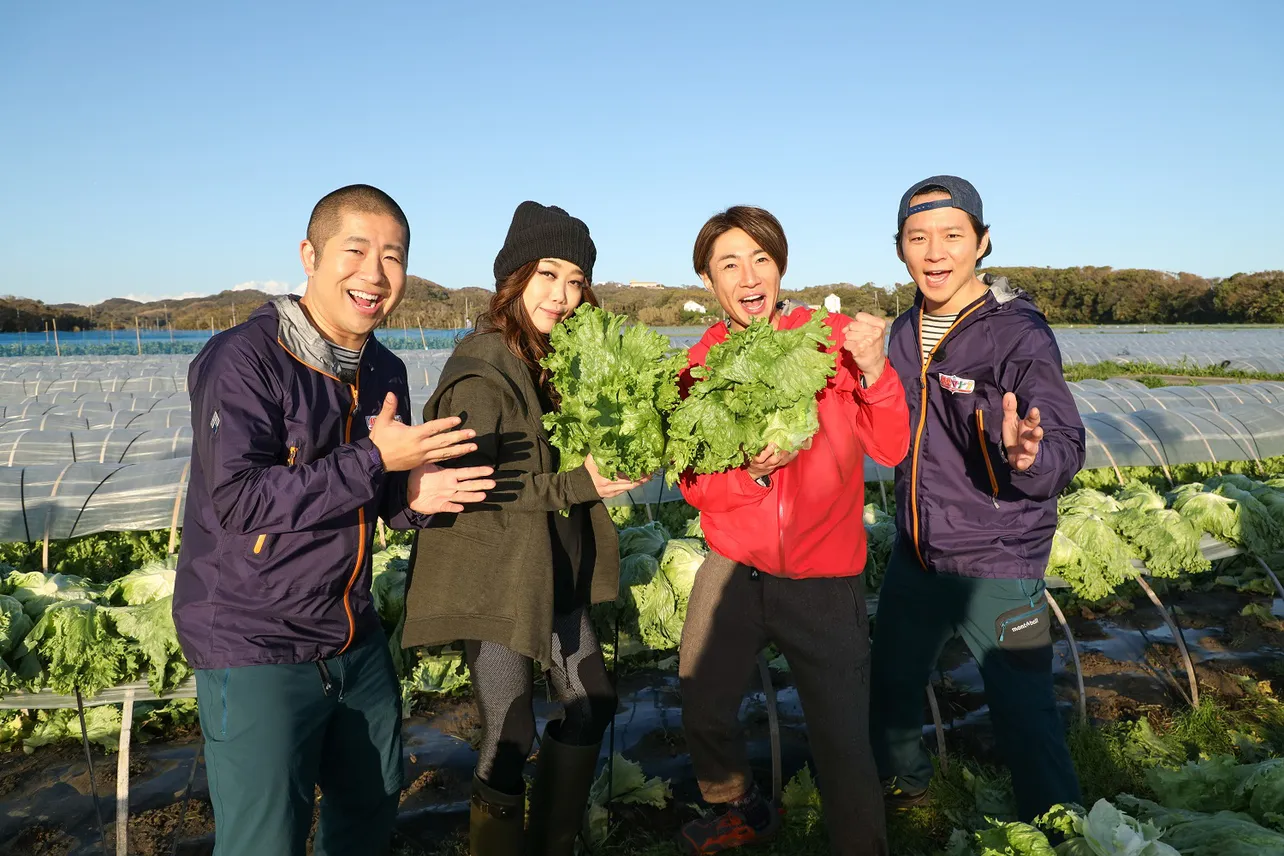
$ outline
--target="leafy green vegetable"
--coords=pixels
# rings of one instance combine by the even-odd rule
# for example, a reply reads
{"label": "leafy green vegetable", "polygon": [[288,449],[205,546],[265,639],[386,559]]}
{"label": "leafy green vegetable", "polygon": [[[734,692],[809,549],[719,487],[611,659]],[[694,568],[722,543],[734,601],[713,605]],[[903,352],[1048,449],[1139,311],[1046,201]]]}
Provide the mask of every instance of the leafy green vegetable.
{"label": "leafy green vegetable", "polygon": [[172,616],[172,595],[159,600],[150,600],[139,605],[102,608],[119,635],[134,642],[148,667],[148,685],[154,693],[159,694],[176,686],[193,673],[183,656]]}
{"label": "leafy green vegetable", "polygon": [[607,804],[645,805],[662,810],[673,797],[668,781],[657,777],[647,778],[640,765],[616,753],[604,767],[590,789],[589,798],[588,827],[594,844],[604,842],[609,832]]}
{"label": "leafy green vegetable", "polygon": [[1179,856],[1178,852],[1171,847],[1161,842],[1159,829],[1151,823],[1143,823],[1120,811],[1104,799],[1100,799],[1076,827],[1096,856]]}
{"label": "leafy green vegetable", "polygon": [[666,336],[639,325],[625,326],[628,318],[584,303],[565,322],[555,326],[550,336],[551,352],[540,364],[550,372],[551,382],[561,401],[558,408],[542,418],[552,444],[561,452],[560,470],[577,469],[591,453],[602,473],[622,473],[634,480],[656,472],[664,465],[666,446],[664,418],[679,402],[677,378],[686,363],[681,353],[671,353],[671,344]]}
{"label": "leafy green vegetable", "polygon": [[1218,486],[1215,492],[1237,503],[1244,538],[1239,542],[1256,555],[1265,556],[1279,548],[1284,542],[1284,533],[1267,508],[1254,494],[1233,484],[1226,483]]}
{"label": "leafy green vegetable", "polygon": [[1054,537],[1053,554],[1048,570],[1063,578],[1079,596],[1091,600],[1099,600],[1106,597],[1125,581],[1137,577],[1138,571],[1132,564],[1132,551],[1106,519],[1097,514],[1080,511],[1060,516],[1057,533],[1073,543],[1074,549]]}
{"label": "leafy green vegetable", "polygon": [[[30,755],[39,747],[56,743],[71,741],[80,742],[82,737],[78,711],[73,709],[38,710],[31,732],[23,738],[23,751]],[[85,728],[89,741],[102,746],[109,751],[117,751],[122,721],[120,712],[113,704],[85,708]]]}
{"label": "leafy green vegetable", "polygon": [[85,697],[91,697],[101,690],[121,682],[137,674],[137,652],[120,636],[113,632],[105,610],[89,600],[58,601],[45,610],[17,653],[24,654],[29,650],[36,651],[43,665],[48,685],[56,693],[72,695],[78,687]]}
{"label": "leafy green vegetable", "polygon": [[[121,576],[130,570],[149,563],[165,559],[169,545],[170,532],[167,528],[159,530],[100,533],[64,540],[50,542],[48,553],[48,569],[54,572],[84,578],[93,583],[106,582]],[[30,571],[44,569],[44,542],[0,542],[0,562],[19,570]]]}
{"label": "leafy green vegetable", "polygon": [[405,610],[406,577],[409,566],[408,560],[409,550],[403,547],[397,547],[377,552],[372,558],[372,576],[371,585],[372,601],[387,633],[397,626]]}
{"label": "leafy green vegetable", "polygon": [[33,621],[26,614],[21,603],[9,595],[0,595],[0,657],[6,656],[19,645],[33,627]]}
{"label": "leafy green vegetable", "polygon": [[667,542],[659,563],[659,567],[680,602],[684,605],[689,598],[698,570],[708,555],[700,541],[693,539],[674,539]]}
{"label": "leafy green vegetable", "polygon": [[1246,812],[1263,825],[1275,825],[1272,820],[1284,814],[1284,759],[1273,759],[1251,764],[1241,764],[1233,756],[1219,755],[1210,758],[1189,762],[1176,769],[1157,767],[1147,771],[1146,778],[1161,803],[1167,808],[1184,809],[1209,813],[1220,811]]}
{"label": "leafy green vegetable", "polygon": [[469,686],[470,680],[459,651],[448,651],[440,653],[431,653],[425,650],[418,650],[419,658],[411,670],[410,676],[402,681],[403,704],[408,711],[411,693],[439,693],[448,694]]}
{"label": "leafy green vegetable", "polygon": [[1196,491],[1183,487],[1172,495],[1173,507],[1201,531],[1205,531],[1224,541],[1238,545],[1259,556],[1268,556],[1280,544],[1280,531],[1264,507],[1250,494],[1224,483],[1214,492]]}
{"label": "leafy green vegetable", "polygon": [[34,720],[27,711],[17,710],[0,711],[0,752],[8,752],[20,746],[23,739],[29,734]]}
{"label": "leafy green vegetable", "polygon": [[1264,486],[1252,492],[1279,528],[1284,529],[1284,490],[1279,490],[1269,487]]}
{"label": "leafy green vegetable", "polygon": [[659,561],[652,555],[648,553],[639,553],[621,558],[620,571],[621,594],[626,596],[625,587],[643,586],[649,584],[659,573]]}
{"label": "leafy green vegetable", "polygon": [[1118,796],[1117,803],[1133,811],[1137,816],[1158,826],[1162,832],[1162,840],[1184,856],[1262,856],[1266,854],[1284,854],[1284,834],[1263,827],[1244,814],[1226,811],[1211,814],[1162,806],[1151,801],[1126,795]]}
{"label": "leafy green vegetable", "polygon": [[1044,833],[1035,827],[1025,823],[1015,822],[1001,822],[988,818],[989,828],[974,833],[974,845],[978,856],[1057,856]]}
{"label": "leafy green vegetable", "polygon": [[620,658],[673,649],[679,645],[688,601],[696,570],[703,561],[704,555],[697,542],[680,539],[659,545],[664,558],[663,563],[649,552],[638,552],[622,557],[620,565],[620,593],[616,602],[595,605],[592,614],[600,632],[609,633],[613,623],[618,621],[621,629],[621,650],[615,653]]}
{"label": "leafy green vegetable", "polygon": [[1121,506],[1114,498],[1102,492],[1090,489],[1081,489],[1062,497],[1058,502],[1058,514],[1065,515],[1079,513],[1103,516],[1119,510]]}
{"label": "leafy green vegetable", "polygon": [[770,443],[785,451],[796,451],[819,430],[817,396],[836,372],[836,359],[830,348],[828,329],[821,314],[815,312],[807,323],[790,330],[776,330],[766,321],[756,321],[709,349],[705,366],[694,366],[690,373],[695,382],[670,417],[669,453],[672,464],[667,475],[671,483],[688,468],[697,473],[719,472],[742,465],[747,456],[755,455]]}
{"label": "leafy green vegetable", "polygon": [[1185,518],[1175,511],[1164,508],[1157,510],[1142,510],[1131,506],[1109,516],[1109,522],[1135,548],[1136,556],[1144,562],[1149,573],[1157,577],[1177,578],[1184,573],[1201,573],[1210,570],[1212,564],[1204,556],[1200,548],[1201,533]]}
{"label": "leafy green vegetable", "polygon": [[805,835],[818,834],[823,826],[823,807],[820,792],[808,766],[804,765],[800,771],[786,785],[781,794],[781,805],[785,813],[785,822],[791,829]]}
{"label": "leafy green vegetable", "polygon": [[408,546],[394,546],[376,553],[372,558],[372,570],[371,587],[372,601],[388,639],[390,653],[395,671],[399,677],[406,677],[409,669],[408,658],[403,650],[402,641],[405,617],[405,603],[409,550]]}
{"label": "leafy green vegetable", "polygon": [[28,572],[11,572],[4,580],[4,591],[23,604],[23,609],[31,619],[38,619],[48,606],[61,601],[88,600],[99,600],[100,591],[82,578],[60,574],[48,574],[38,571]]}
{"label": "leafy green vegetable", "polygon": [[1123,509],[1133,509],[1141,511],[1157,511],[1167,508],[1167,504],[1163,496],[1147,484],[1133,479],[1125,485],[1114,497],[1115,502]]}
{"label": "leafy green vegetable", "polygon": [[658,522],[653,522],[643,525],[624,529],[619,532],[619,549],[621,557],[627,557],[640,554],[648,555],[658,559],[670,537],[669,533],[663,525]]}
{"label": "leafy green vegetable", "polygon": [[161,702],[141,702],[135,705],[133,730],[135,738],[142,742],[148,742],[170,739],[176,731],[194,732],[199,726],[199,711],[197,701],[193,698],[177,698]]}
{"label": "leafy green vegetable", "polygon": [[[630,586],[629,593],[637,623],[638,638],[650,650],[665,650],[679,645],[686,610],[679,612],[678,596],[670,584],[666,576],[656,572],[647,584]],[[650,559],[645,557],[631,557],[631,559]]]}
{"label": "leafy green vegetable", "polygon": [[895,544],[896,528],[894,517],[885,513],[872,503],[864,506],[863,519],[867,540],[867,556],[864,571],[866,590],[872,593],[879,589]]}
{"label": "leafy green vegetable", "polygon": [[175,571],[168,567],[164,561],[148,564],[113,581],[106,587],[105,596],[110,600],[136,606],[172,597],[174,591]]}

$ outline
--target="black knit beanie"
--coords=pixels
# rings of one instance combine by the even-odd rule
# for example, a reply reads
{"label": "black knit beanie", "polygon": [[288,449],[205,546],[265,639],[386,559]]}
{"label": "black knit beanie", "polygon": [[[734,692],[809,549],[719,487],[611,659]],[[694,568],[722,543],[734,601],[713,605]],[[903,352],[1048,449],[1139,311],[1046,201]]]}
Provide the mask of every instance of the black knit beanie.
{"label": "black knit beanie", "polygon": [[501,282],[525,264],[545,258],[561,259],[577,265],[591,283],[596,249],[584,222],[569,215],[564,209],[554,206],[545,206],[532,201],[524,201],[517,207],[504,243],[495,260],[494,271],[497,282]]}

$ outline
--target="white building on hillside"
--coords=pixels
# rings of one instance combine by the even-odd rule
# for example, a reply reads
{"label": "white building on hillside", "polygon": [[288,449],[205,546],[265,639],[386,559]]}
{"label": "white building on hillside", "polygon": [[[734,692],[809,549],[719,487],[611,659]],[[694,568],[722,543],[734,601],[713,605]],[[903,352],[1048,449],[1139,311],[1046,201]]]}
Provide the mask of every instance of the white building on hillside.
{"label": "white building on hillside", "polygon": [[841,300],[836,294],[830,293],[824,300],[824,306],[827,311],[831,313],[837,313],[841,312]]}
{"label": "white building on hillside", "polygon": [[690,300],[685,303],[682,310],[689,312],[704,313],[708,310],[703,305],[693,300]]}
{"label": "white building on hillside", "polygon": [[643,281],[630,281],[629,286],[631,288],[663,288],[662,284],[657,282]]}

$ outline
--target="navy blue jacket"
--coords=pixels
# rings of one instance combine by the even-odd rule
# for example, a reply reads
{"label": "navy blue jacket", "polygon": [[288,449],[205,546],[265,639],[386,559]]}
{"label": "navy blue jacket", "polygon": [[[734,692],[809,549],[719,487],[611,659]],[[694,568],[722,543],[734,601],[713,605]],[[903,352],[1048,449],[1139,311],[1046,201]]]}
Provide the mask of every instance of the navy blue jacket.
{"label": "navy blue jacket", "polygon": [[262,306],[244,323],[213,337],[189,367],[193,432],[192,463],[172,610],[183,652],[194,668],[209,669],[273,663],[300,663],[335,656],[380,627],[370,594],[371,550],[376,518],[382,516],[394,529],[425,525],[429,519],[406,509],[406,473],[387,474],[368,433],[388,391],[398,396],[398,419],[409,424],[411,413],[405,364],[371,336],[363,349],[354,382],[342,382],[333,353],[293,298],[284,297]]}
{"label": "navy blue jacket", "polygon": [[[965,309],[934,350],[932,360],[924,367],[921,352],[921,298],[892,324],[888,355],[904,386],[910,417],[910,451],[896,471],[898,536],[927,569],[971,577],[1042,578],[1046,566],[1057,521],[1057,497],[1084,464],[1085,432],[1073,397],[1063,377],[1059,349],[1047,321],[1024,292],[1010,287],[1005,279],[987,280],[991,286],[983,297]],[[1033,465],[1022,473],[1009,467],[1002,444],[1003,395],[1014,392],[1022,418],[1032,406],[1039,408],[1045,434]]]}

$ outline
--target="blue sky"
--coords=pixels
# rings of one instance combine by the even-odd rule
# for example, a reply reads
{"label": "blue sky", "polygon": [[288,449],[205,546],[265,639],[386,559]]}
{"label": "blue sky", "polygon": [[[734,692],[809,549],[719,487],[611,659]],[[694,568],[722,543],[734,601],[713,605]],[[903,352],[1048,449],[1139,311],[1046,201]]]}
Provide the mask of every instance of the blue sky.
{"label": "blue sky", "polygon": [[705,217],[733,203],[761,204],[780,216],[792,245],[786,288],[841,281],[887,283],[908,279],[891,245],[898,196],[914,181],[940,171],[968,176],[982,192],[996,248],[990,264],[1143,266],[1213,276],[1284,267],[1284,241],[1275,230],[1284,193],[1284,2],[862,3],[753,2],[339,3],[283,2],[61,2],[10,4],[0,34],[0,248],[5,259],[0,290],[56,302],[214,292],[253,281],[285,288],[303,282],[296,249],[312,205],[326,191],[358,180],[383,187],[402,203],[412,224],[411,272],[451,286],[484,285],[515,205],[527,197],[564,207],[588,222],[600,251],[594,279],[693,283],[690,246]]}

